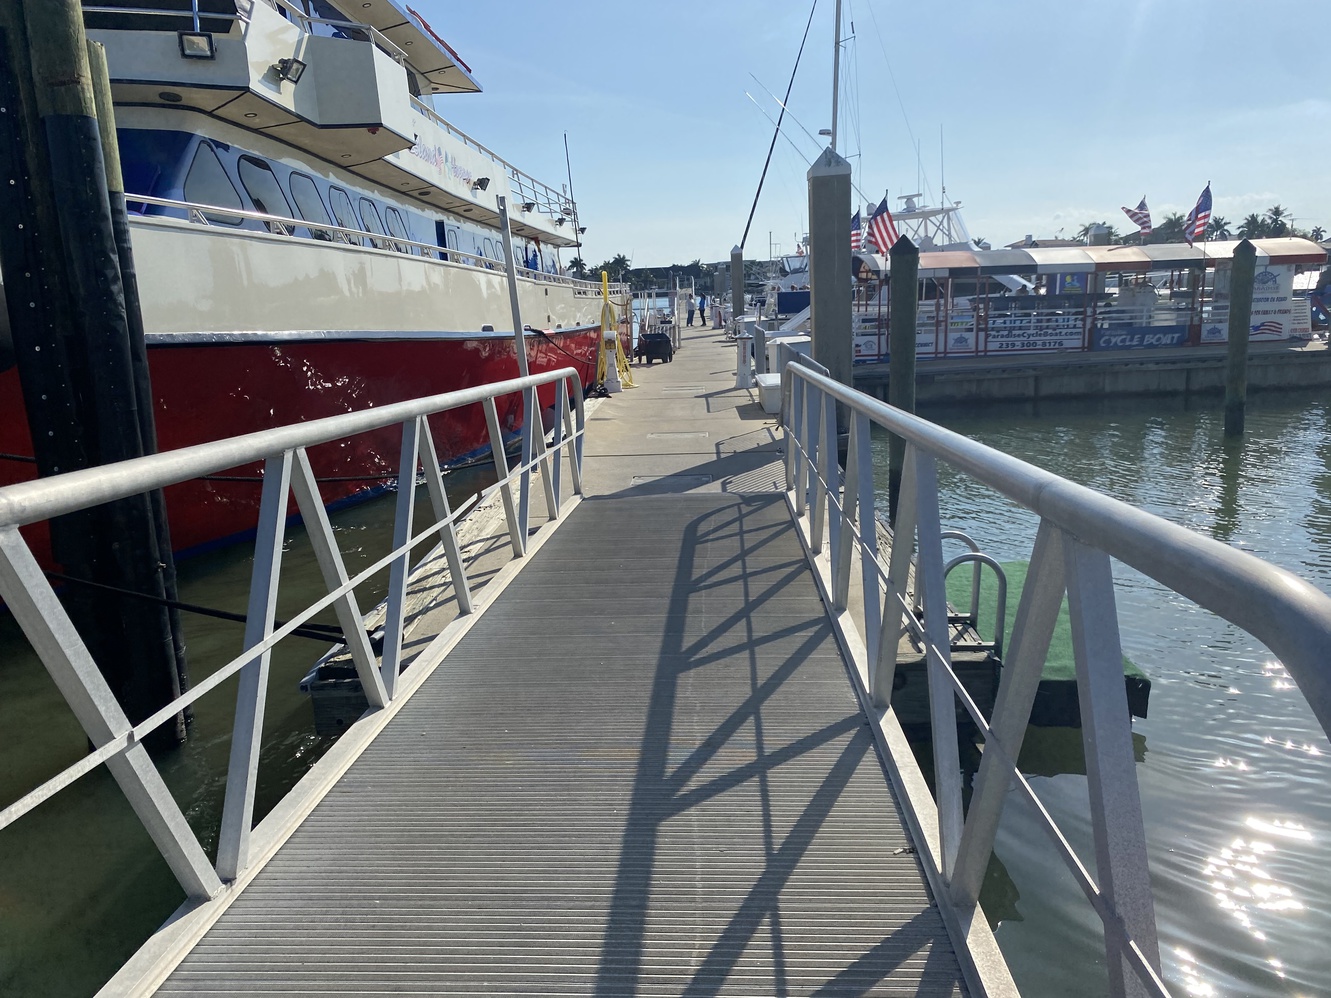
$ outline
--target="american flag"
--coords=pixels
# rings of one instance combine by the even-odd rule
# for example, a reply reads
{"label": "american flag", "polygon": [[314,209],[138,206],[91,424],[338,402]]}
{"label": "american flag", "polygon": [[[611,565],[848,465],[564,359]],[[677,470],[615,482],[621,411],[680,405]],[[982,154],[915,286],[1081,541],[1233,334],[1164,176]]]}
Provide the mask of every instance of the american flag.
{"label": "american flag", "polygon": [[1133,223],[1139,226],[1140,234],[1143,239],[1152,232],[1152,224],[1150,214],[1145,196],[1134,210],[1124,206],[1121,209]]}
{"label": "american flag", "polygon": [[862,233],[860,213],[858,208],[850,222],[851,233],[850,238],[850,246],[852,253],[861,251],[862,247]]}
{"label": "american flag", "polygon": [[1185,220],[1184,229],[1184,236],[1189,245],[1193,244],[1194,240],[1203,235],[1212,213],[1212,199],[1209,182],[1200,195],[1196,204]]}
{"label": "american flag", "polygon": [[899,236],[885,197],[868,222],[869,236],[880,253],[886,253],[897,240]]}

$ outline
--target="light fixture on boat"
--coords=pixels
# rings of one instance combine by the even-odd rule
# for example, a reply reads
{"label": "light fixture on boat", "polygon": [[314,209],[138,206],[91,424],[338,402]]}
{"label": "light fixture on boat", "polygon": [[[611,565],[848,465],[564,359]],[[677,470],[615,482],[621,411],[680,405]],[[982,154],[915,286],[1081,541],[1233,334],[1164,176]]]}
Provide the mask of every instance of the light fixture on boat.
{"label": "light fixture on boat", "polygon": [[534,210],[536,206],[535,202],[528,201],[521,204],[521,210],[528,213]]}
{"label": "light fixture on boat", "polygon": [[579,227],[578,231],[579,235],[582,235],[586,233],[587,229],[586,227]]}
{"label": "light fixture on boat", "polygon": [[474,181],[471,186],[473,192],[478,191],[485,191],[488,187],[491,179],[487,177],[481,177]]}
{"label": "light fixture on boat", "polygon": [[563,225],[568,220],[563,216],[559,216],[554,220],[554,224],[558,227]]}
{"label": "light fixture on boat", "polygon": [[285,79],[297,85],[306,68],[306,63],[296,58],[281,58],[273,67],[280,79]]}
{"label": "light fixture on boat", "polygon": [[193,59],[211,60],[215,58],[215,49],[213,35],[207,32],[178,31],[178,46],[182,58]]}

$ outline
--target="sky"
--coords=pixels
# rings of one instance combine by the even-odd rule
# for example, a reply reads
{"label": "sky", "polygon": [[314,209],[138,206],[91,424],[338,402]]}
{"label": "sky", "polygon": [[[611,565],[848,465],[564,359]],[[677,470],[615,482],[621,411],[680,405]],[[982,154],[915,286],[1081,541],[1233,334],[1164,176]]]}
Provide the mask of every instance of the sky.
{"label": "sky", "polygon": [[[1190,209],[1209,180],[1216,214],[1234,224],[1279,202],[1300,228],[1331,227],[1331,89],[1326,84],[1324,46],[1331,45],[1331,3],[1324,0],[927,0],[844,0],[839,147],[866,202],[921,191],[936,205],[945,180],[948,201],[960,201],[969,233],[998,246],[1024,237],[1071,236],[1087,222],[1104,220],[1126,232],[1132,227],[1119,208],[1146,196],[1155,220]],[[742,238],[774,129],[784,96],[807,23],[808,37],[744,250],[749,259],[790,252],[808,227],[806,172],[827,141],[816,134],[831,125],[834,0],[636,0],[615,4],[585,0],[502,0],[498,3],[410,0],[469,65],[485,92],[439,98],[440,114],[521,169],[554,187],[567,183],[563,134],[568,136],[573,186],[589,265],[623,252],[638,267],[725,259]]]}

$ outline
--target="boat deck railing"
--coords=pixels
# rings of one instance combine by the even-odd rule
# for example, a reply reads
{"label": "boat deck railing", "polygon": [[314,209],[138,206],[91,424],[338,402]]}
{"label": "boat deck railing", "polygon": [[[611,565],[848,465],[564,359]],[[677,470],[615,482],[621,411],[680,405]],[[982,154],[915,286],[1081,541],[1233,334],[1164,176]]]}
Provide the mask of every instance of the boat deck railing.
{"label": "boat deck railing", "polygon": [[[149,206],[168,210],[172,215],[200,225],[232,225],[227,221],[260,223],[275,235],[301,237],[300,230],[308,232],[310,238],[349,246],[383,250],[500,271],[505,270],[503,261],[460,250],[389,234],[242,209],[227,208],[138,194],[128,194],[127,203],[131,213],[151,218],[143,209]],[[518,276],[532,281],[571,287],[576,295],[600,297],[603,291],[600,283],[528,268],[519,264],[515,268]],[[610,291],[615,298],[629,294],[627,285],[611,284]]]}
{"label": "boat deck railing", "polygon": [[[927,663],[935,789],[903,787],[912,805],[919,853],[936,891],[963,909],[976,905],[1009,787],[1032,805],[1054,848],[1103,924],[1112,994],[1164,996],[1139,789],[1136,776],[1111,563],[1115,558],[1247,632],[1278,656],[1324,728],[1331,732],[1331,597],[1287,571],[886,405],[799,363],[787,366],[787,480],[818,562],[821,584],[860,680],[859,692],[869,715],[887,719],[900,641],[908,633],[924,651]],[[938,480],[940,462],[1039,516],[1026,584],[1020,596],[992,716],[985,717],[951,667]],[[1090,873],[1016,764],[1064,595],[1069,606],[1088,780],[1096,873]],[[905,442],[890,560],[884,565],[873,523],[878,500],[869,436],[874,425]],[[968,806],[964,811],[956,705],[958,699],[983,738],[984,752]],[[839,409],[850,423],[843,489],[836,448]],[[861,567],[862,606],[850,610],[852,561]],[[889,750],[909,752],[904,741]]]}
{"label": "boat deck railing", "polygon": [[[575,370],[565,369],[249,434],[0,488],[0,594],[76,717],[93,748],[90,753],[0,811],[0,830],[105,763],[147,832],[191,901],[212,898],[249,867],[256,850],[252,832],[269,663],[273,647],[328,608],[334,610],[370,708],[389,705],[411,679],[410,667],[403,673],[407,586],[414,550],[424,543],[441,545],[459,614],[473,612],[472,588],[456,529],[462,518],[495,492],[501,496],[513,557],[522,557],[531,543],[530,516],[534,471],[538,470],[551,528],[558,521],[567,487],[581,494],[585,417],[582,386]],[[264,469],[243,652],[137,725],[125,715],[20,530],[24,525],[260,461]],[[401,429],[393,550],[349,578],[306,451],[315,446],[394,426]],[[210,860],[144,746],[144,738],[234,676],[239,682],[216,864]],[[497,483],[453,509],[445,492],[427,417],[479,404],[484,412]],[[278,627],[275,619],[289,498],[294,494],[328,592]],[[389,580],[381,664],[366,632],[355,591],[363,582],[387,569]],[[496,400],[520,395],[524,413],[520,461],[510,469]],[[418,468],[422,468],[433,514],[428,526],[413,535]],[[554,427],[549,446],[542,431],[537,389],[554,385]]]}
{"label": "boat deck railing", "polygon": [[513,165],[447,120],[422,100],[413,97],[413,106],[415,110],[467,146],[491,159],[504,168],[509,179],[514,201],[520,208],[531,203],[533,210],[544,212],[554,217],[562,217],[571,220],[575,217],[576,206],[566,191],[559,191],[537,180]]}

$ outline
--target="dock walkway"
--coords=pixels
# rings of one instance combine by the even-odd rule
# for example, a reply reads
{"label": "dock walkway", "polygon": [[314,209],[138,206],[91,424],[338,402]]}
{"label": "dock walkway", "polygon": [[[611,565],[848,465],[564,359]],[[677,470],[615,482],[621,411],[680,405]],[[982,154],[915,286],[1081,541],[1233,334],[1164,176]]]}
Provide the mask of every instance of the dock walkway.
{"label": "dock walkway", "polygon": [[162,985],[159,994],[585,994],[608,995],[967,994],[956,955],[924,879],[784,499],[774,425],[748,393],[733,390],[733,352],[712,331],[685,330],[685,343],[673,364],[634,369],[641,387],[606,402],[589,423],[587,497],[573,510]]}

